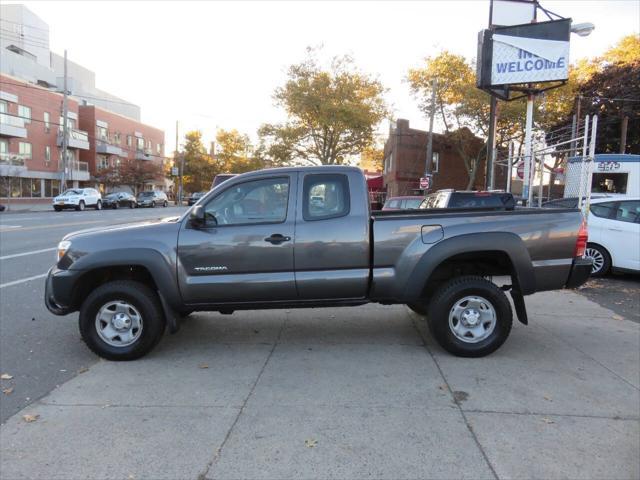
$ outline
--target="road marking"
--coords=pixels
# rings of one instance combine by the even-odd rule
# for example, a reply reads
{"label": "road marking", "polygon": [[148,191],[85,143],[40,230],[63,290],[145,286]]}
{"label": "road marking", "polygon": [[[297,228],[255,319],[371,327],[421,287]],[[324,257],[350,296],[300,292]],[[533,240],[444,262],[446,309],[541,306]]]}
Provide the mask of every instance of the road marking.
{"label": "road marking", "polygon": [[24,256],[42,253],[46,252],[55,251],[56,249],[54,246],[53,248],[49,248],[26,252],[16,254],[8,255],[0,257],[0,261],[3,260]]}
{"label": "road marking", "polygon": [[8,230],[20,228],[22,227],[19,225],[0,225],[0,231],[10,231]]}
{"label": "road marking", "polygon": [[11,229],[4,230],[0,230],[0,232],[6,233],[11,232],[23,232],[29,230],[43,229],[50,228],[56,228],[72,226],[92,224],[105,223],[108,221],[104,220],[100,220],[98,221],[88,221],[78,222],[64,223],[43,225],[27,227],[18,227]]}
{"label": "road marking", "polygon": [[43,274],[37,275],[5,283],[1,284],[0,285],[0,289],[23,283],[42,278],[46,277],[49,273],[45,273]]}

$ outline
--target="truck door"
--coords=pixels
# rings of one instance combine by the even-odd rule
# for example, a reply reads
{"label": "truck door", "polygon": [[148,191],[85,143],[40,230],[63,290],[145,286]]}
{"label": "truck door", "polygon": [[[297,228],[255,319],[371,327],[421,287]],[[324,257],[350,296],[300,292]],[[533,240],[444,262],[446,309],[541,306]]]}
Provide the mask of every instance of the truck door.
{"label": "truck door", "polygon": [[369,230],[370,218],[367,200],[368,196],[364,178],[360,172],[353,171],[345,173],[300,173],[298,181],[298,209],[296,221],[295,258],[295,275],[299,299],[337,299],[362,298],[366,296],[369,276]]}
{"label": "truck door", "polygon": [[178,242],[178,274],[180,290],[186,304],[213,304],[235,302],[250,302],[274,300],[295,300],[297,296],[294,274],[294,241],[295,203],[297,187],[297,173],[274,173],[273,177],[261,177],[240,182],[232,183],[203,205],[206,221],[204,226],[196,228],[186,222],[182,227]]}

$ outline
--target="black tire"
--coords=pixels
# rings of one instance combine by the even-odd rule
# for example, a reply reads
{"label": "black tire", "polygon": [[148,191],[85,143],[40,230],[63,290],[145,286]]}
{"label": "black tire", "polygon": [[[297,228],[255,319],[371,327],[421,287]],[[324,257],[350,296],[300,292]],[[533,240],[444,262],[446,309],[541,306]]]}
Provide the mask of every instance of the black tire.
{"label": "black tire", "polygon": [[[120,361],[134,360],[148,354],[157,344],[165,331],[165,319],[159,299],[156,293],[144,284],[138,282],[125,280],[108,282],[95,289],[85,300],[80,308],[79,323],[80,332],[84,341],[91,350],[101,357],[109,360]],[[117,300],[122,300],[135,307],[139,312],[142,319],[142,330],[138,339],[130,345],[124,346],[112,346],[105,342],[98,333],[96,326],[96,317],[100,309],[108,303]]]}
{"label": "black tire", "polygon": [[81,200],[76,208],[77,211],[84,211],[85,209],[85,202]]}
{"label": "black tire", "polygon": [[420,303],[409,303],[411,304],[407,304],[407,307],[417,314],[422,316],[426,316],[428,312],[428,306]]}
{"label": "black tire", "polygon": [[114,209],[118,209],[119,207],[119,203],[116,201],[115,201],[112,208]]}
{"label": "black tire", "polygon": [[129,203],[129,208],[132,209],[136,207],[135,203],[132,201],[130,202]]}
{"label": "black tire", "polygon": [[102,204],[101,200],[98,200],[95,206],[95,210],[101,210],[102,208]]}
{"label": "black tire", "polygon": [[[461,276],[448,281],[440,287],[432,298],[428,310],[428,325],[433,336],[444,349],[457,356],[464,357],[483,357],[497,350],[506,340],[511,330],[512,324],[512,313],[510,303],[504,292],[493,283],[479,276]],[[495,316],[495,328],[486,338],[471,344],[471,340],[462,340],[455,335],[450,326],[449,318],[455,304],[468,296],[480,297],[493,308]]]}
{"label": "black tire", "polygon": [[585,256],[591,258],[594,262],[591,273],[591,277],[600,277],[608,274],[611,268],[611,257],[608,251],[603,247],[596,244],[588,243]]}
{"label": "black tire", "polygon": [[156,205],[155,201],[152,201],[151,206],[151,208],[155,208],[156,206]]}
{"label": "black tire", "polygon": [[163,202],[163,206],[165,209],[168,205],[168,202],[166,201]]}
{"label": "black tire", "polygon": [[62,207],[56,206],[53,207],[56,212],[58,212],[62,211]]}

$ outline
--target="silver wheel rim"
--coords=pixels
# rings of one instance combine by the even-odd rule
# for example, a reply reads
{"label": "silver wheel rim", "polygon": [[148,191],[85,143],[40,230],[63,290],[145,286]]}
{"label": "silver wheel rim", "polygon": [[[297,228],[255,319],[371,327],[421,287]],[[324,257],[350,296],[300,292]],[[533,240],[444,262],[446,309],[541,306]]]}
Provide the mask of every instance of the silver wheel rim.
{"label": "silver wheel rim", "polygon": [[604,266],[605,261],[604,256],[600,251],[592,247],[588,247],[585,251],[585,255],[587,258],[591,258],[593,263],[591,273],[596,273],[602,270]]}
{"label": "silver wheel rim", "polygon": [[115,347],[126,347],[136,342],[140,337],[143,327],[142,317],[136,308],[130,304],[122,300],[116,300],[107,303],[100,308],[96,316],[95,325],[96,330],[100,338],[109,345]]}
{"label": "silver wheel rim", "polygon": [[456,338],[466,343],[477,343],[485,339],[491,335],[495,328],[497,321],[496,313],[494,307],[489,301],[482,297],[476,296],[466,296],[455,303],[451,309],[449,315],[449,327]]}

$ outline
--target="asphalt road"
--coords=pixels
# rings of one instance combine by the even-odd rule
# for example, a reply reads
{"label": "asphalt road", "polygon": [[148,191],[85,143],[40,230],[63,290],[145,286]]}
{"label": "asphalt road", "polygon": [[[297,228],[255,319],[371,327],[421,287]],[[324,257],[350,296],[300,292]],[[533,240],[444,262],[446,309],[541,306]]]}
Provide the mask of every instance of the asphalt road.
{"label": "asphalt road", "polygon": [[0,422],[4,422],[7,418],[83,371],[98,360],[83,344],[77,331],[77,314],[59,318],[49,313],[43,303],[45,274],[54,262],[56,245],[65,234],[86,228],[101,227],[180,214],[185,208],[170,207],[151,209],[92,211],[85,211],[6,213],[0,214],[0,373],[9,375],[14,378],[1,380]]}

